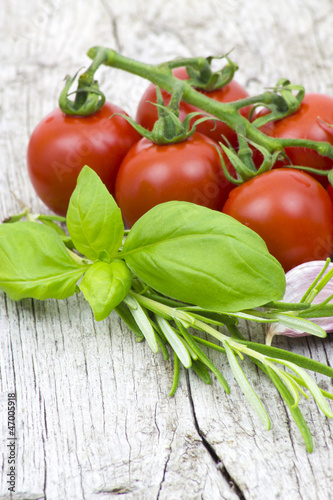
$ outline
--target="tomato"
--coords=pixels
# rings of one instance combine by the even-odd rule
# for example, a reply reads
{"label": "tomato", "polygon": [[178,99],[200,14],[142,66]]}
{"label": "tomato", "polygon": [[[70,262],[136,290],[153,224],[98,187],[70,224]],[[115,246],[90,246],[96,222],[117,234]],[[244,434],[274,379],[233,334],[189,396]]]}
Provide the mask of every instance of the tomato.
{"label": "tomato", "polygon": [[286,271],[304,262],[315,260],[323,260],[331,256],[333,249],[333,207],[329,195],[322,185],[306,173],[286,168],[280,168],[260,175],[254,178],[231,191],[222,211],[233,217],[255,231],[264,239],[271,254],[276,257]]}
{"label": "tomato", "polygon": [[[154,124],[158,115],[156,106],[152,104],[157,102],[156,91],[156,85],[150,84],[140,100],[137,110],[136,121],[148,130],[152,130]],[[208,120],[198,125],[196,131],[206,135],[217,142],[223,141],[223,135],[227,138],[231,145],[236,148],[238,143],[236,133],[229,127],[225,123],[216,121],[216,122]],[[199,91],[211,98],[219,102],[225,103],[235,101],[249,96],[246,90],[236,81],[233,80],[225,86],[217,90],[211,91]],[[194,106],[181,101],[179,118],[182,122],[186,115],[192,112],[201,111]],[[188,79],[188,75],[185,68],[176,68],[173,72],[176,77],[182,80]],[[170,100],[170,94],[163,90],[161,91],[165,105],[168,105]],[[250,107],[244,107],[240,112],[244,116],[248,119],[250,111]],[[198,118],[197,116],[192,122]]]}
{"label": "tomato", "polygon": [[[143,138],[133,146],[124,159],[118,173],[116,184],[116,200],[122,212],[126,226],[131,227],[137,219],[153,207],[160,203],[173,200],[188,201],[220,211],[233,185],[224,176],[219,156],[213,141],[201,134],[196,132],[184,142],[165,145],[158,145],[145,138]],[[233,170],[228,160],[224,155],[225,162],[229,171]]]}
{"label": "tomato", "polygon": [[109,119],[113,113],[124,113],[119,107],[106,102],[99,111],[89,117],[67,116],[58,108],[53,111],[40,122],[33,131],[28,145],[27,158],[28,172],[32,183],[38,195],[48,208],[60,215],[65,215],[67,210],[70,197],[75,187],[78,175],[84,165],[88,165],[98,174],[110,192],[114,194],[116,174],[125,155],[132,145],[141,137],[123,117],[115,116]]}
{"label": "tomato", "polygon": [[327,191],[329,195],[332,202],[333,204],[333,186],[330,184],[328,184],[327,189]]}
{"label": "tomato", "polygon": [[[329,96],[320,94],[306,94],[298,110],[290,116],[277,121],[268,123],[260,128],[266,135],[277,138],[285,138],[306,139],[316,141],[326,141],[333,145],[333,128],[326,124],[333,124],[333,98]],[[333,169],[333,159],[322,156],[315,151],[308,148],[292,147],[284,148],[290,160],[291,164],[310,167],[319,169],[328,170]],[[314,176],[318,181],[327,187],[328,181],[326,176]],[[276,167],[286,165],[288,161],[277,162]],[[261,116],[268,111],[261,111],[257,116]]]}

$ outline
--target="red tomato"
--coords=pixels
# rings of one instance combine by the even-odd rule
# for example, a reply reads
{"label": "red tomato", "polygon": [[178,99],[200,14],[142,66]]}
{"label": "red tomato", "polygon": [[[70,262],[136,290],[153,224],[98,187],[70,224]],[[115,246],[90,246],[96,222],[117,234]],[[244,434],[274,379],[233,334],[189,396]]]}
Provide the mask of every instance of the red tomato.
{"label": "red tomato", "polygon": [[120,165],[127,152],[134,143],[139,140],[140,136],[126,120],[119,116],[115,116],[110,120],[111,115],[116,112],[124,113],[119,107],[106,102],[99,111],[89,117],[67,116],[58,108],[53,111],[38,124],[32,134],[28,146],[27,156],[28,172],[32,183],[39,197],[51,210],[60,215],[66,214],[70,197],[75,187],[78,175],[84,165],[88,165],[98,174],[110,192],[114,195],[115,179]]}
{"label": "red tomato", "polygon": [[286,271],[302,263],[313,260],[323,260],[331,256],[333,249],[333,209],[331,200],[323,186],[310,176],[303,172],[286,168],[280,168],[260,175],[254,178],[231,191],[222,211],[233,217],[255,231],[264,239],[271,254],[276,257]]}
{"label": "red tomato", "polygon": [[[154,124],[158,116],[157,108],[150,102],[157,103],[156,90],[156,85],[150,84],[140,100],[137,111],[136,117],[136,121],[148,130],[152,130]],[[206,135],[217,142],[223,141],[223,135],[227,138],[231,145],[236,148],[238,144],[236,133],[229,127],[225,123],[216,121],[216,122],[208,120],[198,125],[196,131]],[[200,91],[209,97],[219,102],[232,102],[249,96],[246,90],[239,84],[233,80],[228,84],[220,89],[208,92],[206,91]],[[197,107],[181,101],[179,118],[182,122],[187,114],[200,111]],[[172,71],[176,77],[182,80],[188,79],[188,75],[185,68],[177,68]],[[170,100],[170,94],[163,90],[161,90],[165,106],[168,105]],[[251,107],[246,107],[239,112],[248,119]],[[199,118],[197,116],[193,121]]]}
{"label": "red tomato", "polygon": [[[217,210],[221,210],[228,195],[233,186],[224,176],[219,155],[212,140],[196,132],[184,142],[166,145],[156,145],[144,137],[131,148],[121,165],[116,182],[116,200],[122,212],[125,223],[129,227],[146,212],[153,207],[160,203],[174,200],[191,202]],[[232,172],[232,167],[226,157],[224,157],[228,169]]]}
{"label": "red tomato", "polygon": [[331,200],[333,204],[333,186],[330,184],[328,184],[327,189],[327,191],[331,199]]}
{"label": "red tomato", "polygon": [[[326,141],[333,145],[333,128],[326,124],[333,124],[333,98],[326,95],[318,94],[306,94],[298,110],[293,114],[283,119],[268,123],[259,129],[269,136],[279,138],[285,138],[306,139],[316,141]],[[308,148],[288,147],[285,150],[292,164],[326,170],[333,169],[333,160],[327,157],[322,156],[318,153]],[[317,180],[326,186],[328,181],[326,176],[314,176]],[[283,162],[277,162],[276,167],[285,165],[289,162],[287,160]],[[261,111],[257,117],[267,113],[267,111]]]}

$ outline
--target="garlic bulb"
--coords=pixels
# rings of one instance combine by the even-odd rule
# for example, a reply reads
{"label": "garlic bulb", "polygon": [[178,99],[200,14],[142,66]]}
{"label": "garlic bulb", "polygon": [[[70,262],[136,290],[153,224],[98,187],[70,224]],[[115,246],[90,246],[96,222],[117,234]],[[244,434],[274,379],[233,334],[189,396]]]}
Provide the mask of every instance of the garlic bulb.
{"label": "garlic bulb", "polygon": [[[322,270],[324,269],[325,261],[310,261],[302,264],[292,269],[286,273],[286,290],[283,298],[283,302],[298,303]],[[269,323],[266,332],[266,343],[270,344],[274,335],[284,335],[292,337],[306,336],[310,334],[303,331],[291,329],[278,323]],[[328,299],[333,293],[333,279],[330,279],[324,287],[314,298],[310,303],[316,304]],[[333,317],[323,317],[309,320],[323,328],[327,332],[333,332]],[[322,279],[327,273],[333,269],[333,263],[330,262],[327,267],[321,278]],[[332,299],[329,303],[333,303]]]}

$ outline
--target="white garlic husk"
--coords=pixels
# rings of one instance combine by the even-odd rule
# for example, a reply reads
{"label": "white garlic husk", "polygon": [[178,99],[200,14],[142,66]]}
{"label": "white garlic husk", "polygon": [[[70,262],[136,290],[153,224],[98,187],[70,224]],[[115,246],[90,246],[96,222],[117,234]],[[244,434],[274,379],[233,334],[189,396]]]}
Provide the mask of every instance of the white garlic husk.
{"label": "white garlic husk", "polygon": [[[304,263],[292,269],[286,273],[286,287],[283,302],[297,303],[301,300],[305,293],[324,267],[325,261],[313,261]],[[310,335],[304,331],[291,329],[278,323],[271,323],[267,325],[266,336],[266,343],[270,344],[274,335],[284,335],[292,337],[300,337]],[[330,297],[333,293],[333,279],[332,277],[320,292],[313,299],[312,304],[320,303]],[[333,317],[312,318],[309,320],[320,326],[328,333],[333,331]],[[327,273],[333,269],[333,263],[330,261],[322,277],[324,277]],[[333,303],[332,299],[329,303]]]}

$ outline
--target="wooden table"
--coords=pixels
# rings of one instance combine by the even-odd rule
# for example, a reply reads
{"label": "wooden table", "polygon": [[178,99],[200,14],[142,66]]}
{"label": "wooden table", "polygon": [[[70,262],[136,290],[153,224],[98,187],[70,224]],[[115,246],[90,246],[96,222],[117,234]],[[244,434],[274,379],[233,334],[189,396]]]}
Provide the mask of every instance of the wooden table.
{"label": "wooden table", "polygon": [[[333,476],[333,422],[324,417],[312,400],[302,402],[301,406],[314,438],[313,454],[307,452],[299,432],[274,387],[254,366],[245,362],[245,371],[268,409],[273,428],[267,432],[248,406],[223,357],[216,355],[214,359],[222,367],[231,387],[231,394],[226,396],[216,380],[208,387],[194,375],[181,372],[180,386],[173,399],[168,396],[173,376],[172,363],[164,361],[161,354],[153,355],[145,343],[139,343],[114,313],[106,321],[95,322],[88,304],[79,295],[64,301],[46,300],[13,302],[1,293],[0,338],[0,414],[1,462],[0,499],[91,500],[121,498],[128,500],[172,499],[323,500],[332,498]],[[0,219],[20,211],[17,197],[37,212],[49,213],[36,196],[27,175],[25,154],[29,136],[38,121],[54,108],[66,74],[90,63],[85,52],[95,44],[109,46],[130,57],[153,63],[183,56],[223,54],[233,49],[232,57],[240,66],[236,78],[253,95],[275,84],[281,76],[305,86],[308,91],[333,94],[332,62],[333,58],[333,5],[331,0],[281,0],[277,2],[234,0],[143,1],[85,0],[74,2],[67,0],[14,0],[0,3],[1,52]],[[99,79],[108,98],[133,115],[138,101],[147,84],[145,80],[108,68],[99,70]],[[274,344],[331,364],[333,359],[332,339],[328,337],[325,341],[306,338],[297,340],[279,339]],[[7,408],[8,394],[16,392],[16,467],[15,492],[10,496],[7,482],[9,449],[8,444]],[[246,336],[264,341],[262,328],[244,325]],[[332,391],[332,380],[316,377],[322,388]]]}

